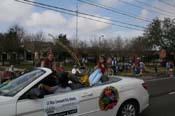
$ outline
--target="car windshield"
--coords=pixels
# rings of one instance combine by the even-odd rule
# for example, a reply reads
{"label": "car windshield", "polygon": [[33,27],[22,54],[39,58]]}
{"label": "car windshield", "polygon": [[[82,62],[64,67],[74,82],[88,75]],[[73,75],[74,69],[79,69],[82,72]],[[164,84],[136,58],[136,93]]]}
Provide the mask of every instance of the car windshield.
{"label": "car windshield", "polygon": [[5,96],[13,96],[15,95],[24,88],[36,79],[45,73],[46,72],[40,69],[38,69],[33,71],[32,71],[21,76],[14,80],[10,82],[5,86],[1,88],[0,89],[0,95]]}

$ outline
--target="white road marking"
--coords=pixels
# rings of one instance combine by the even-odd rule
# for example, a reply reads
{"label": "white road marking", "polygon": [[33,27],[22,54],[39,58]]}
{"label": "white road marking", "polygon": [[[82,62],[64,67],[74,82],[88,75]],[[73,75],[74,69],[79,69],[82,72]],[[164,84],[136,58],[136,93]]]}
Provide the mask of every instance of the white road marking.
{"label": "white road marking", "polygon": [[168,77],[166,78],[162,78],[156,79],[146,80],[144,81],[149,82],[160,81],[164,80],[173,79],[174,78],[175,79],[174,77]]}
{"label": "white road marking", "polygon": [[173,92],[167,93],[170,95],[171,95],[175,94],[174,90]]}

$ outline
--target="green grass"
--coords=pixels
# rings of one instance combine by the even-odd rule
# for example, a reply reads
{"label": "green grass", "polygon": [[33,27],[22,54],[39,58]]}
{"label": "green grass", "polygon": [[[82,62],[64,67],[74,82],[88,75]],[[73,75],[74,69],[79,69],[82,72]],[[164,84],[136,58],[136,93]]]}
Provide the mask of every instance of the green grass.
{"label": "green grass", "polygon": [[[166,68],[162,67],[160,67],[159,66],[158,71],[156,75],[155,71],[153,67],[146,67],[145,71],[143,72],[142,76],[167,76],[166,73]],[[127,76],[133,76],[133,75],[131,71],[130,72],[122,71],[124,72],[120,72],[116,75]],[[174,72],[175,75],[175,68],[173,72]]]}
{"label": "green grass", "polygon": [[0,67],[0,71],[6,70],[2,67]]}
{"label": "green grass", "polygon": [[22,64],[20,65],[15,65],[15,68],[26,69],[28,70],[32,70],[34,68],[33,65],[34,64]]}

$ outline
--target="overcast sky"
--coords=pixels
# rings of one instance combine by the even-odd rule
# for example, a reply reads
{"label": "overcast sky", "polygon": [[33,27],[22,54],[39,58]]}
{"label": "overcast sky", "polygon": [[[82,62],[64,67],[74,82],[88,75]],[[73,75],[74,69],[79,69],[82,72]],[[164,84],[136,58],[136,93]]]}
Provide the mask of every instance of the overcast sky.
{"label": "overcast sky", "polygon": [[[71,38],[75,38],[76,32],[76,16],[71,16],[57,12],[52,11],[20,3],[13,0],[1,0],[0,9],[0,32],[5,32],[11,25],[18,24],[23,27],[28,32],[34,32],[43,31],[46,35],[49,33],[56,35],[61,33],[66,34]],[[136,19],[119,14],[109,11],[96,7],[83,3],[79,2],[76,0],[32,0],[34,1],[41,2],[47,4],[54,5],[52,6],[62,7],[67,9],[76,10],[76,4],[78,3],[79,12],[81,12],[98,16],[106,18],[110,20],[104,22],[110,23],[107,24],[86,19],[78,18],[78,28],[79,32],[78,34],[80,39],[88,39],[92,38],[96,36],[104,35],[104,37],[115,37],[119,35],[123,37],[134,37],[140,35],[142,35],[142,31],[133,30],[112,25],[110,19],[111,20],[116,20],[137,25],[146,27],[150,23]],[[140,0],[162,10],[156,11],[164,13],[164,14],[154,12],[147,9],[152,9],[149,7],[134,0],[88,0],[94,2],[98,4],[102,4],[108,7],[112,7],[139,18],[150,20],[154,19],[156,17],[162,18],[167,17],[163,11],[164,10],[168,11],[171,18],[175,17],[175,6],[174,8],[161,2],[158,0]],[[129,3],[142,7],[142,8],[135,7],[120,1],[126,1]],[[168,3],[174,4],[172,0],[168,0]],[[95,18],[96,20],[105,21],[101,19]],[[118,23],[114,23],[117,24],[122,24]]]}

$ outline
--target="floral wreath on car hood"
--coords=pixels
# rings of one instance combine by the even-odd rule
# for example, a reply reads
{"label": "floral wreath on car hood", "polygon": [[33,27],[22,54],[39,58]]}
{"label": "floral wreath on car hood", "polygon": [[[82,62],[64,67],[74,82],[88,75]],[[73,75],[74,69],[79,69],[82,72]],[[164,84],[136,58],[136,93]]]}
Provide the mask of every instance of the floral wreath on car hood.
{"label": "floral wreath on car hood", "polygon": [[99,105],[101,110],[106,111],[112,109],[116,106],[119,99],[119,95],[118,91],[115,87],[109,86],[110,87],[106,87],[103,91],[100,97],[99,101]]}

